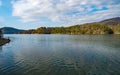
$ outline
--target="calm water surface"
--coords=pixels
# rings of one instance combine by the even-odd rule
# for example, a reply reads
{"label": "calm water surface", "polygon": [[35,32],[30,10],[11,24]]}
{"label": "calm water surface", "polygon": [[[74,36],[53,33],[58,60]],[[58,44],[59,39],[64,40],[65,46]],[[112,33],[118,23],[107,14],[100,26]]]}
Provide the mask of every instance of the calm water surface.
{"label": "calm water surface", "polygon": [[1,47],[0,48],[0,75],[120,75],[120,35],[5,35],[5,37],[9,37],[11,40],[11,42]]}

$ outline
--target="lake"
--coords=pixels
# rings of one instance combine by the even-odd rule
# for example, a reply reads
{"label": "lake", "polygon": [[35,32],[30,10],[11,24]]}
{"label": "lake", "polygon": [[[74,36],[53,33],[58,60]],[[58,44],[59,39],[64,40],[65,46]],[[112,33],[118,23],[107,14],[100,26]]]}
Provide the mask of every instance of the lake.
{"label": "lake", "polygon": [[53,35],[55,34],[47,35],[33,35],[25,34],[27,35],[20,34],[22,35],[16,34],[12,34],[10,35],[6,34],[5,37],[9,37],[11,40],[11,42],[1,47],[0,48],[0,75],[120,75],[120,35]]}

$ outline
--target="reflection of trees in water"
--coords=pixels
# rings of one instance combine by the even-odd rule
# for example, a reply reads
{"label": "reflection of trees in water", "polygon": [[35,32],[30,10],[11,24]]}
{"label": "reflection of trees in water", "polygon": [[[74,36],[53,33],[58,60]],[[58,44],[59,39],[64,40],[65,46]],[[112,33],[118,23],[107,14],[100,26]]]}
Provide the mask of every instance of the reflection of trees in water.
{"label": "reflection of trees in water", "polygon": [[0,46],[0,53],[2,50],[2,46]]}

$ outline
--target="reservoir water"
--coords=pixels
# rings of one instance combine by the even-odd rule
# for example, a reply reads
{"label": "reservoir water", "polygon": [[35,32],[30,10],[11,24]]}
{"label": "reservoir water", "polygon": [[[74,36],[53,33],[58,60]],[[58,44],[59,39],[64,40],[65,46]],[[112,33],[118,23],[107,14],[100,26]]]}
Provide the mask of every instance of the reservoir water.
{"label": "reservoir water", "polygon": [[5,37],[9,37],[11,40],[11,42],[5,45],[0,47],[0,75],[120,75],[120,35],[53,35],[55,34],[47,35],[26,35],[12,34],[10,35],[6,34]]}

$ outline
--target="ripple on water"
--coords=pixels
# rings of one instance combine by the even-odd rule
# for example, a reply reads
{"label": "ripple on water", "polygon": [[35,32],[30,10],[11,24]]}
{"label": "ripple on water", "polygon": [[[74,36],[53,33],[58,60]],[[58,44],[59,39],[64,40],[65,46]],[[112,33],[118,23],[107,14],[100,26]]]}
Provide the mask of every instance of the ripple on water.
{"label": "ripple on water", "polygon": [[[115,39],[111,37],[113,36],[92,36],[86,35],[88,36],[76,35],[51,35],[53,36],[49,35],[20,35],[18,36],[12,35],[11,34],[13,42],[8,45],[4,46],[0,52],[0,75],[46,75],[120,75],[120,50],[119,52],[120,46],[120,39],[114,40]],[[112,45],[111,43],[114,41],[114,42]],[[116,36],[117,38],[119,37],[117,36]]]}

